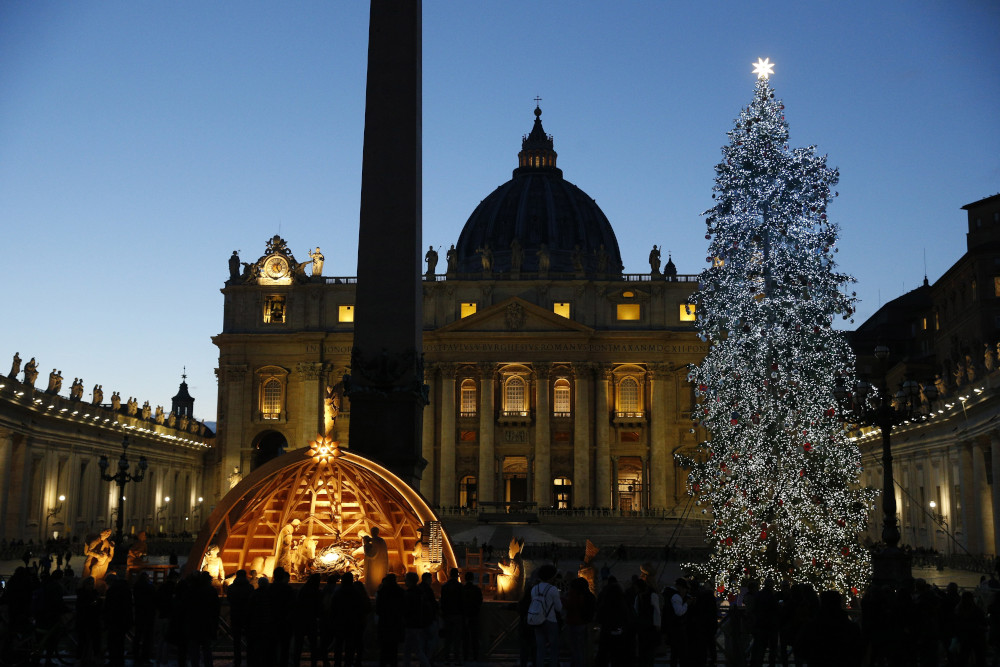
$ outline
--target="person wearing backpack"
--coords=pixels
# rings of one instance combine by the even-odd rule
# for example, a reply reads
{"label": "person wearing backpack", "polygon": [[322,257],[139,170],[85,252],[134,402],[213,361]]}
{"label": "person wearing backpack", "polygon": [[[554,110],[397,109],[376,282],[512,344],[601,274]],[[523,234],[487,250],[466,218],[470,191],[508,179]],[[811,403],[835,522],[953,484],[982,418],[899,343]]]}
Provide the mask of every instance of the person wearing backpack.
{"label": "person wearing backpack", "polygon": [[559,633],[558,614],[562,612],[562,607],[559,590],[551,581],[557,573],[554,565],[547,564],[540,567],[537,574],[539,581],[531,590],[531,600],[527,613],[527,623],[534,628],[536,647],[536,656],[535,667],[544,667],[547,649],[549,660],[549,667],[559,667],[558,659],[559,651],[558,639]]}

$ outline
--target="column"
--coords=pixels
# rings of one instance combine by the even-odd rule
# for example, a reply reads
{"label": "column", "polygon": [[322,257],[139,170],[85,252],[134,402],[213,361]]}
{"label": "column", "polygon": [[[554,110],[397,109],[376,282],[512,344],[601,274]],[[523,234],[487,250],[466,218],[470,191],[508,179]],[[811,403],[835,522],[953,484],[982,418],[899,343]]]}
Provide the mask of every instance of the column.
{"label": "column", "polygon": [[980,538],[981,534],[981,522],[976,501],[976,495],[973,488],[974,472],[973,468],[971,443],[963,442],[958,444],[959,450],[959,483],[961,490],[961,506],[963,529],[963,535],[966,549],[973,555],[979,555],[982,551]]}
{"label": "column", "polygon": [[667,440],[668,400],[673,384],[673,377],[666,365],[653,363],[650,367],[651,410],[650,421],[650,476],[649,485],[651,506],[660,509],[667,508],[667,488],[673,489],[673,466],[670,457],[670,448]]}
{"label": "column", "polygon": [[434,499],[435,475],[437,467],[435,463],[435,415],[439,413],[439,406],[436,397],[435,378],[438,364],[426,363],[424,373],[424,384],[428,386],[429,405],[424,406],[422,418],[421,455],[426,463],[421,475],[420,484],[420,492],[429,503],[433,505],[454,504],[445,501],[440,498]]}
{"label": "column", "polygon": [[496,470],[494,436],[495,421],[494,416],[494,364],[486,362],[479,364],[480,378],[480,393],[481,397],[479,431],[479,476],[478,483],[480,500],[484,502],[495,502],[497,498],[495,492],[495,482]]}
{"label": "column", "polygon": [[979,535],[978,543],[980,548],[974,554],[981,554],[986,552],[990,545],[994,544],[992,506],[986,474],[984,452],[985,443],[974,441],[972,448],[973,470],[973,490],[975,494],[975,503],[977,518],[976,528]]}
{"label": "column", "polygon": [[538,503],[538,508],[546,508],[552,506],[551,440],[550,424],[551,410],[549,399],[549,378],[551,366],[547,364],[533,364],[536,375],[535,446],[535,471],[533,483],[533,500]]}
{"label": "column", "polygon": [[618,486],[618,479],[619,473],[618,469],[619,463],[619,457],[614,455],[611,459],[612,487],[611,505],[612,509],[616,510],[620,508],[620,501],[617,488]]}
{"label": "column", "polygon": [[436,413],[440,415],[441,424],[440,431],[440,483],[439,504],[444,505],[455,505],[459,501],[456,492],[456,419],[455,374],[456,368],[454,364],[440,364],[441,401],[440,408]]}
{"label": "column", "polygon": [[5,489],[5,493],[0,493],[0,538],[14,537],[7,534],[7,515],[11,484],[12,465],[13,431],[0,430],[0,488]]}
{"label": "column", "polygon": [[591,505],[591,441],[590,426],[591,422],[590,387],[593,381],[593,365],[589,363],[574,364],[574,373],[575,403],[574,407],[573,500],[574,506],[586,507]]}
{"label": "column", "polygon": [[596,398],[595,428],[596,434],[596,491],[595,504],[600,507],[612,507],[613,489],[610,450],[609,384],[611,380],[611,367],[605,363],[598,366],[595,380]]}
{"label": "column", "polygon": [[992,508],[993,530],[994,535],[993,550],[994,555],[1000,555],[1000,491],[998,491],[998,484],[1000,484],[1000,434],[994,431],[990,436],[992,479],[993,479],[991,503]]}

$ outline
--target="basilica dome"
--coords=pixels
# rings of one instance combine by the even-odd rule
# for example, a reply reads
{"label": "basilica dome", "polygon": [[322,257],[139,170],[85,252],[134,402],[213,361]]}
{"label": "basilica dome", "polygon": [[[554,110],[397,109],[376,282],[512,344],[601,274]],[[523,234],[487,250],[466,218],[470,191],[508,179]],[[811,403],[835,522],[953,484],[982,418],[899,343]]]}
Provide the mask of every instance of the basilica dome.
{"label": "basilica dome", "polygon": [[536,106],[534,125],[530,133],[523,138],[518,167],[514,170],[512,179],[500,186],[480,203],[468,219],[456,244],[457,270],[461,273],[482,273],[488,266],[491,273],[545,273],[545,264],[548,260],[548,273],[596,276],[622,274],[622,263],[617,239],[607,218],[595,201],[578,187],[563,178],[562,170],[557,167],[552,137],[544,132],[540,118],[542,111]]}

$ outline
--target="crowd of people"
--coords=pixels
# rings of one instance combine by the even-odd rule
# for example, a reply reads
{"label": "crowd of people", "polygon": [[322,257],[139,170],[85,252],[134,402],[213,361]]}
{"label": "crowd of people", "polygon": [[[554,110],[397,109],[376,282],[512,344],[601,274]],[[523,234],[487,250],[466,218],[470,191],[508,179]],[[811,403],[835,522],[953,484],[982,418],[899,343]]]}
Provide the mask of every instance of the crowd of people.
{"label": "crowd of people", "polygon": [[[79,665],[124,666],[128,654],[135,664],[213,665],[213,654],[231,654],[234,667],[285,667],[309,662],[310,667],[361,667],[363,657],[384,667],[463,665],[485,658],[481,647],[483,594],[471,574],[452,569],[446,582],[440,585],[428,574],[385,575],[373,599],[352,574],[312,575],[302,585],[292,586],[288,572],[278,566],[270,578],[240,570],[223,591],[207,571],[181,577],[176,570],[156,585],[144,571],[131,581],[111,574],[103,581],[75,577],[68,562],[62,568],[20,567],[5,583],[0,600],[0,663],[9,662],[19,637],[34,636],[44,658],[71,649]],[[503,614],[517,609],[520,667],[558,665],[560,659],[571,667],[650,667],[660,658],[673,667],[703,667],[723,661],[728,667],[789,666],[804,667],[984,665],[1000,656],[1000,581],[984,578],[977,590],[961,592],[953,583],[943,590],[917,579],[896,590],[874,586],[850,609],[838,591],[816,591],[810,586],[749,582],[736,594],[721,601],[715,590],[683,577],[661,589],[647,566],[623,583],[602,568],[595,595],[590,581],[547,564],[536,567],[518,604],[508,603]],[[75,594],[74,614],[65,600]]]}

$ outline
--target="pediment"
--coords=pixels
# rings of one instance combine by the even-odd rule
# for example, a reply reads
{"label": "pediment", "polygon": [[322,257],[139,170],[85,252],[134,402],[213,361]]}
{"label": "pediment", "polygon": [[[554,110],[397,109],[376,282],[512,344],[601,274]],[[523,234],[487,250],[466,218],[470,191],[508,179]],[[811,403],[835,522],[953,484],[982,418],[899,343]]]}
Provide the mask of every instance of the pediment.
{"label": "pediment", "polygon": [[593,333],[593,329],[517,297],[511,297],[478,312],[437,329],[438,333],[480,332],[525,333]]}

